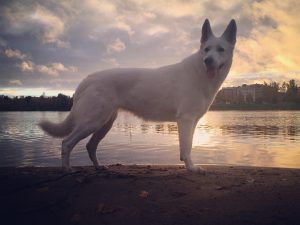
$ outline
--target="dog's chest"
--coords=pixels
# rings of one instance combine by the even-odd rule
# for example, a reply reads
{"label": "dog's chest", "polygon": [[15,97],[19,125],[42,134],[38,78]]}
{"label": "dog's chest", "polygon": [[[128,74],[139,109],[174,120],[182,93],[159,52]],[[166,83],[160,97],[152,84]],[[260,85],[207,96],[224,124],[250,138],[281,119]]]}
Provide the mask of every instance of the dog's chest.
{"label": "dog's chest", "polygon": [[206,89],[206,92],[200,89],[198,89],[193,92],[190,91],[191,94],[187,95],[186,100],[186,102],[182,104],[183,106],[182,110],[195,115],[195,116],[200,117],[208,110],[213,101],[215,96],[215,92],[213,90],[209,90],[209,93]]}

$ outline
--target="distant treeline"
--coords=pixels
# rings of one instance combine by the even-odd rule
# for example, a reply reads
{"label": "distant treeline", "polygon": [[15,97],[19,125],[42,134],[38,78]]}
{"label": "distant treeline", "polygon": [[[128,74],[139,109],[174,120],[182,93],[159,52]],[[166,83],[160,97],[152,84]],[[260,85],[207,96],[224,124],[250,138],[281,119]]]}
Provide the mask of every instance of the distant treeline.
{"label": "distant treeline", "polygon": [[274,104],[287,105],[300,104],[300,88],[293,79],[288,82],[284,82],[280,85],[279,83],[275,82],[260,84],[253,84],[249,85],[245,84],[237,87],[226,87],[221,89],[217,95],[214,104],[226,104],[241,105],[245,104],[247,105],[251,104],[255,105],[264,104]]}
{"label": "distant treeline", "polygon": [[[242,85],[242,86],[230,88],[230,95],[225,95],[226,87],[219,92],[210,110],[300,110],[300,88],[293,79],[288,82],[284,82],[281,86],[279,83],[273,82],[269,84]],[[72,106],[72,98],[63,94],[59,94],[55,97],[47,97],[44,95],[37,97],[28,96],[12,97],[0,95],[0,111],[69,111]],[[252,98],[254,94],[256,98]],[[242,91],[246,90],[246,92]]]}
{"label": "distant treeline", "polygon": [[268,84],[265,81],[262,87],[262,97],[261,101],[265,103],[300,103],[300,87],[299,87],[294,79],[293,79],[288,82],[283,82],[280,86],[280,84],[276,82],[272,82]]}
{"label": "distant treeline", "polygon": [[68,96],[61,94],[59,94],[55,97],[46,97],[42,95],[43,96],[37,97],[28,96],[14,97],[13,98],[6,96],[0,96],[0,111],[68,111],[71,109],[72,105],[72,98]]}

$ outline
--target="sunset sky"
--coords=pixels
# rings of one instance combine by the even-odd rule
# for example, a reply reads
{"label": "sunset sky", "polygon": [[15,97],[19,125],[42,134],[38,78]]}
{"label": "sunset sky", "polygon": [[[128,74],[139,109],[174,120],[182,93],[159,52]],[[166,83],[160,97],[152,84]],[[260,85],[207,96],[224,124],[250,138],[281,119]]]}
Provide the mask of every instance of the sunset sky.
{"label": "sunset sky", "polygon": [[238,35],[232,69],[223,86],[233,86],[245,83],[258,83],[274,81],[280,82],[295,79],[300,83],[300,4],[298,0],[290,1],[262,0],[258,1],[246,0],[231,1],[227,0],[212,1],[208,0],[172,0],[166,1],[144,0],[118,0],[114,1],[96,0],[63,0],[59,1],[49,0],[30,0],[24,1],[0,0],[0,94],[19,95],[40,95],[44,92],[48,95],[56,95],[60,93],[72,95],[79,82],[87,75],[93,72],[114,67],[156,67],[177,62],[196,51],[200,46],[201,28],[205,18],[209,18],[215,35],[221,35],[231,18],[237,19]]}

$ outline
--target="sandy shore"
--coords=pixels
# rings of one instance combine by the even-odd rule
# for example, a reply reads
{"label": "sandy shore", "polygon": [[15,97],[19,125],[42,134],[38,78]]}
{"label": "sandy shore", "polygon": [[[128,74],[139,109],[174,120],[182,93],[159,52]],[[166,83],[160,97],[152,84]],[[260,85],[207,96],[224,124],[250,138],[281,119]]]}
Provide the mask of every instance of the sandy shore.
{"label": "sandy shore", "polygon": [[0,168],[0,177],[1,181],[0,194],[1,206],[0,211],[2,224],[29,224],[33,225],[58,224],[136,224],[140,225],[147,224],[173,224],[199,224],[203,225],[228,224],[232,225],[241,224],[299,224],[300,214],[300,170],[294,169],[262,168],[255,167],[205,166],[207,170],[206,175],[193,174],[189,173],[181,166],[131,166],[113,165],[104,171],[96,171],[91,167],[76,167],[76,172],[69,174],[63,174],[59,168]]}

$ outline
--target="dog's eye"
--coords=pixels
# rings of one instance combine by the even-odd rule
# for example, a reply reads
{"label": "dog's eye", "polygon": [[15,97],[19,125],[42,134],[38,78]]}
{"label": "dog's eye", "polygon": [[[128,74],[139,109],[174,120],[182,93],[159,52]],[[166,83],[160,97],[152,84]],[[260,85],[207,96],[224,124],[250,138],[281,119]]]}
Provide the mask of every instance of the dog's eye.
{"label": "dog's eye", "polygon": [[210,50],[207,46],[205,49],[204,47],[204,51],[207,52]]}
{"label": "dog's eye", "polygon": [[220,47],[216,50],[219,52],[224,52],[226,50],[222,47]]}

